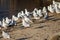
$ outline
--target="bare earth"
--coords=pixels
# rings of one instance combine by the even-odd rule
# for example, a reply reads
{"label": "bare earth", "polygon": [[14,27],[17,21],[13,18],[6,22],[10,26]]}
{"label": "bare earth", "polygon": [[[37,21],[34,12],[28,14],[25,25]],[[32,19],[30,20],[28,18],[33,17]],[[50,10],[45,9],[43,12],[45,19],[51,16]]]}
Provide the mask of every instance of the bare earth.
{"label": "bare earth", "polygon": [[[18,26],[15,26],[15,28],[13,28],[13,31],[9,32],[11,36],[11,39],[4,39],[4,38],[0,38],[0,40],[53,40],[51,39],[54,35],[57,35],[57,34],[60,35],[59,31],[60,32],[60,14],[56,14],[56,13],[49,13],[49,20],[44,20],[45,19],[37,20],[34,22],[34,24],[32,24],[30,28],[21,28],[21,23],[18,24]],[[42,21],[43,20],[43,21]]]}

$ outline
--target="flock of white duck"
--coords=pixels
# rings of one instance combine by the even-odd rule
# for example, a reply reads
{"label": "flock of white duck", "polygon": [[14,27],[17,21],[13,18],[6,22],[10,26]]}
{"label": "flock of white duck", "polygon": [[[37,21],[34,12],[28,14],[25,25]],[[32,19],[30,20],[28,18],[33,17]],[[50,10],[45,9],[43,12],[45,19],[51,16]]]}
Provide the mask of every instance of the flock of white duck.
{"label": "flock of white duck", "polygon": [[[4,28],[6,28],[10,26],[11,25],[12,26],[13,25],[17,25],[17,21],[18,21],[20,17],[22,20],[22,25],[25,27],[30,27],[30,23],[34,23],[31,21],[31,16],[32,14],[35,20],[36,18],[36,20],[41,18],[42,17],[45,19],[47,19],[48,15],[47,8],[48,10],[49,11],[52,13],[57,12],[55,13],[60,13],[60,3],[58,2],[53,1],[53,4],[48,6],[46,9],[46,7],[43,7],[42,11],[41,9],[38,9],[36,8],[32,11],[34,12],[28,12],[26,8],[24,13],[24,11],[19,12],[17,16],[13,15],[12,14],[12,19],[10,19],[7,17],[2,19],[4,20],[0,21],[0,26]],[[3,38],[7,39],[5,38],[10,38],[10,36],[7,32],[3,31],[2,32],[2,33]],[[30,16],[30,14],[31,14],[31,15]],[[44,15],[44,16],[43,17],[43,15]],[[0,29],[1,29],[1,28],[0,27]]]}

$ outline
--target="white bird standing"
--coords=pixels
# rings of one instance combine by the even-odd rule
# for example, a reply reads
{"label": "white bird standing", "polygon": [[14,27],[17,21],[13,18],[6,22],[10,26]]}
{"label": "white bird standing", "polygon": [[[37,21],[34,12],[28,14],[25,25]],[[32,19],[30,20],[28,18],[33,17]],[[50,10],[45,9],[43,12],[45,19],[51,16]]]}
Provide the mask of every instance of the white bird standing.
{"label": "white bird standing", "polygon": [[32,22],[27,16],[24,16],[23,20],[22,18],[22,25],[25,27],[30,27],[30,22]]}
{"label": "white bird standing", "polygon": [[47,19],[48,17],[48,15],[46,7],[43,7],[43,8],[42,12],[43,10],[44,19]]}
{"label": "white bird standing", "polygon": [[23,16],[24,18],[25,14],[23,11],[21,11],[22,15],[21,13],[21,18]]}
{"label": "white bird standing", "polygon": [[2,30],[2,34],[3,38],[8,39],[10,39],[10,36],[7,32],[3,31]]}
{"label": "white bird standing", "polygon": [[17,15],[18,18],[20,18],[22,13],[20,11]]}
{"label": "white bird standing", "polygon": [[60,4],[59,2],[58,7],[60,10]]}
{"label": "white bird standing", "polygon": [[4,18],[3,17],[2,26],[2,27],[7,28],[9,25],[6,23]]}
{"label": "white bird standing", "polygon": [[16,21],[16,23],[19,18],[14,15],[12,15],[12,20]]}
{"label": "white bird standing", "polygon": [[34,10],[33,13],[34,19],[40,19],[40,17],[38,17],[38,15]]}
{"label": "white bird standing", "polygon": [[56,12],[56,13],[60,13],[60,10],[59,7],[60,9],[59,5],[60,3],[58,2],[56,2],[53,0],[53,6]]}
{"label": "white bird standing", "polygon": [[43,16],[42,13],[41,9],[39,9],[37,15],[38,13],[39,17],[42,17]]}
{"label": "white bird standing", "polygon": [[57,1],[53,0],[53,5],[58,4],[60,3],[60,2],[55,2]]}
{"label": "white bird standing", "polygon": [[47,11],[46,7],[43,7],[42,13],[46,13]]}
{"label": "white bird standing", "polygon": [[33,11],[33,15],[34,19],[40,19],[39,15],[37,14],[38,12],[39,11],[35,8]]}
{"label": "white bird standing", "polygon": [[10,20],[7,16],[5,19],[7,20],[5,21],[8,25],[10,23],[11,19]]}
{"label": "white bird standing", "polygon": [[28,13],[27,9],[25,9],[25,13],[28,17],[29,15],[29,11]]}
{"label": "white bird standing", "polygon": [[60,13],[60,9],[59,11],[57,4],[55,4],[55,9],[56,13]]}
{"label": "white bird standing", "polygon": [[33,10],[37,11],[39,9],[36,8]]}
{"label": "white bird standing", "polygon": [[59,2],[56,2],[53,0],[53,7],[56,11],[56,9],[54,8],[59,7]]}
{"label": "white bird standing", "polygon": [[49,12],[54,13],[54,9],[51,4],[49,7],[48,5],[48,11],[51,11]]}

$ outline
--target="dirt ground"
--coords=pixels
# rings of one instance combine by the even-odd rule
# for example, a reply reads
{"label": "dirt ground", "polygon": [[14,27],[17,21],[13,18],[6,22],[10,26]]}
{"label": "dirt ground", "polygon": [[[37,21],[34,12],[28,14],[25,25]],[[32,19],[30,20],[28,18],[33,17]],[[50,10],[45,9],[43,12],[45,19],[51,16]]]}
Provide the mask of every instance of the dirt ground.
{"label": "dirt ground", "polygon": [[[60,32],[60,14],[56,14],[56,13],[49,13],[49,17],[48,20],[40,19],[40,20],[37,20],[33,24],[32,23],[30,28],[21,28],[21,23],[18,23],[18,26],[15,26],[15,28],[13,28],[13,31],[8,32],[10,33],[11,36],[11,39],[4,39],[4,38],[0,38],[0,40],[50,40],[50,38],[52,38],[52,36]],[[42,21],[43,20],[43,21]]]}

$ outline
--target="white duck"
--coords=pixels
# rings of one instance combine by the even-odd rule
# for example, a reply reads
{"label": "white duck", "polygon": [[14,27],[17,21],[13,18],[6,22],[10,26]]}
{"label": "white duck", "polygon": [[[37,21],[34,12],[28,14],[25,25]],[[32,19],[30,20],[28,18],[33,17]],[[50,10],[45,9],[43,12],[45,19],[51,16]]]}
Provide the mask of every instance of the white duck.
{"label": "white duck", "polygon": [[2,27],[7,28],[9,25],[6,23],[4,18],[3,17],[2,26]]}
{"label": "white duck", "polygon": [[25,16],[25,14],[22,10],[21,13],[22,13],[21,16]]}
{"label": "white duck", "polygon": [[29,15],[29,11],[28,13],[27,9],[25,9],[25,13],[28,17]]}
{"label": "white duck", "polygon": [[19,18],[14,15],[12,15],[12,20],[17,21]]}
{"label": "white duck", "polygon": [[5,19],[7,20],[5,21],[8,25],[10,23],[11,19],[10,20],[7,16]]}
{"label": "white duck", "polygon": [[25,27],[30,27],[30,22],[32,22],[27,16],[24,16],[23,20],[22,18],[22,25]]}
{"label": "white duck", "polygon": [[44,19],[47,19],[48,17],[48,15],[46,7],[43,7],[43,8],[42,12],[43,10]]}
{"label": "white duck", "polygon": [[10,35],[7,33],[3,31],[2,30],[2,34],[3,38],[8,39],[10,39]]}
{"label": "white duck", "polygon": [[36,8],[33,10],[37,11],[39,9]]}
{"label": "white duck", "polygon": [[33,13],[34,20],[35,19],[40,19],[39,15],[37,14],[38,12],[39,11],[35,8],[32,13]]}
{"label": "white duck", "polygon": [[17,15],[18,19],[19,18],[21,17],[21,13],[20,11]]}
{"label": "white duck", "polygon": [[59,2],[56,2],[55,0],[53,0],[53,7],[55,11],[56,9],[55,10],[56,6],[55,8],[56,4],[57,6],[58,7]]}
{"label": "white duck", "polygon": [[34,10],[33,13],[34,19],[40,19],[40,17],[38,17],[38,15]]}
{"label": "white duck", "polygon": [[60,4],[59,2],[58,7],[60,10]]}
{"label": "white duck", "polygon": [[39,9],[37,15],[38,13],[39,17],[42,17],[43,16],[42,13],[41,9]]}
{"label": "white duck", "polygon": [[60,13],[60,11],[57,6],[57,4],[55,4],[55,9],[56,13]]}
{"label": "white duck", "polygon": [[48,11],[51,11],[49,12],[54,13],[54,10],[51,4],[49,7],[48,5]]}
{"label": "white duck", "polygon": [[38,16],[38,9],[36,8],[34,9],[35,13],[37,13]]}
{"label": "white duck", "polygon": [[59,4],[60,2],[55,2],[57,1],[53,0],[53,6],[55,4]]}
{"label": "white duck", "polygon": [[45,8],[44,6],[42,12],[45,13],[47,12],[46,6]]}

